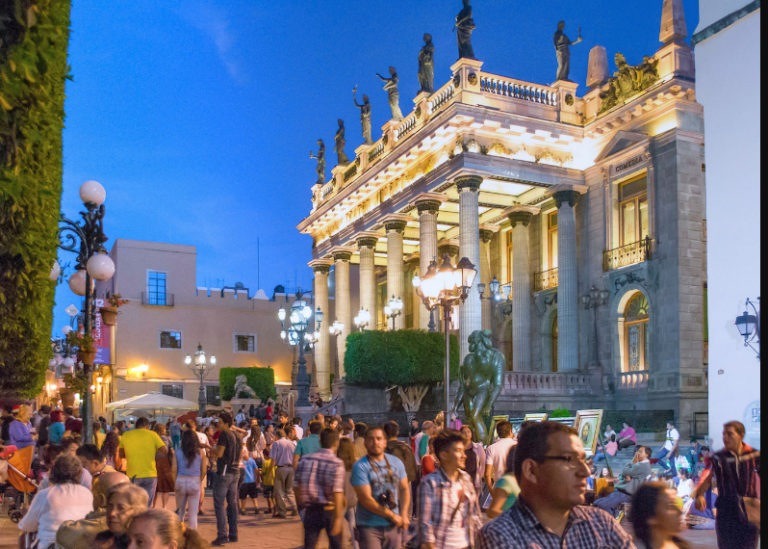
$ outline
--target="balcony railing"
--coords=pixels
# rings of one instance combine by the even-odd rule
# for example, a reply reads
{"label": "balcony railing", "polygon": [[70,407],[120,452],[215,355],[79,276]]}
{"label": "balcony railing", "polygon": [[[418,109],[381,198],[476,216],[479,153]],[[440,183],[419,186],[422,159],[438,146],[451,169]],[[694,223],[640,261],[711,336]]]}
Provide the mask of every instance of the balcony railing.
{"label": "balcony railing", "polygon": [[172,307],[174,306],[174,294],[149,294],[146,292],[141,292],[141,304],[149,306]]}
{"label": "balcony railing", "polygon": [[536,272],[534,274],[534,290],[535,292],[558,287],[558,267],[544,271]]}
{"label": "balcony railing", "polygon": [[538,395],[543,394],[589,394],[592,389],[590,375],[580,373],[560,372],[537,373],[531,372],[508,372],[504,373],[503,389],[504,393],[517,395],[530,394]]}
{"label": "balcony railing", "polygon": [[619,389],[624,390],[629,390],[647,388],[648,384],[648,371],[635,371],[633,372],[624,372],[619,375]]}
{"label": "balcony railing", "polygon": [[643,262],[651,258],[652,246],[653,241],[648,235],[645,239],[638,241],[613,249],[604,251],[603,260],[603,270],[608,271]]}

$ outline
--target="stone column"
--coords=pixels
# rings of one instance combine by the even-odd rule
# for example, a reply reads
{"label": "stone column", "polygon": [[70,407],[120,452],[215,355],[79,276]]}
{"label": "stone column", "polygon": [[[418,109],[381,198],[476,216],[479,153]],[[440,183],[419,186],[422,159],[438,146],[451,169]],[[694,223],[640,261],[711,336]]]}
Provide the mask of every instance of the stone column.
{"label": "stone column", "polygon": [[558,209],[558,278],[557,301],[558,345],[558,371],[571,371],[578,370],[578,361],[579,357],[578,346],[578,306],[579,302],[578,291],[575,222],[574,207],[580,194],[573,190],[563,190],[552,193]]}
{"label": "stone column", "polygon": [[[418,210],[420,228],[419,257],[419,276],[423,278],[427,271],[430,263],[433,259],[439,261],[437,246],[437,216],[440,204],[440,200],[426,199],[416,201],[417,212]],[[428,330],[430,318],[430,313],[422,302],[419,304],[419,327],[423,330]],[[434,314],[439,317],[439,313],[435,310]],[[435,317],[435,323],[438,321]]]}
{"label": "stone column", "polygon": [[[406,224],[406,220],[395,219],[393,220],[388,220],[384,222],[387,239],[387,287],[386,302],[394,296],[404,300],[404,275],[403,252],[403,234]],[[404,328],[404,314],[401,314],[395,318],[395,329],[400,330]],[[388,326],[391,326],[391,320],[388,320]]]}
{"label": "stone column", "polygon": [[[466,257],[479,269],[480,262],[478,192],[482,180],[481,176],[471,175],[457,177],[456,184],[459,195],[459,257]],[[478,273],[466,299],[460,307],[459,322],[460,361],[468,354],[468,337],[474,331],[482,328],[480,297],[477,288],[480,278]]]}
{"label": "stone column", "polygon": [[512,267],[513,275],[513,306],[512,317],[513,339],[513,371],[531,371],[530,319],[531,291],[529,256],[529,238],[528,229],[532,216],[531,212],[523,210],[510,212],[509,217],[512,229],[513,263]]}
{"label": "stone column", "polygon": [[331,393],[330,380],[331,367],[330,352],[330,335],[328,331],[329,319],[332,324],[329,307],[328,284],[328,275],[330,268],[330,262],[322,262],[316,260],[309,263],[314,272],[314,286],[315,308],[319,307],[324,316],[323,324],[319,330],[320,336],[315,345],[314,358],[314,371],[313,380],[322,399],[330,398]]}
{"label": "stone column", "polygon": [[376,329],[377,310],[376,295],[376,283],[374,257],[375,246],[378,240],[376,236],[363,236],[357,239],[357,243],[359,248],[360,262],[359,268],[360,272],[360,287],[359,300],[361,309],[365,309],[371,314],[371,320],[367,329],[372,330]]}
{"label": "stone column", "polygon": [[[491,297],[490,283],[492,279],[490,261],[490,242],[493,236],[493,231],[487,229],[481,228],[479,232],[480,240],[480,262],[478,275],[481,281],[485,286],[484,298]],[[483,299],[481,304],[482,318],[482,328],[485,330],[492,330],[492,304],[491,299]]]}
{"label": "stone column", "polygon": [[335,276],[335,303],[336,319],[343,324],[343,328],[340,334],[336,335],[337,354],[339,366],[338,378],[342,380],[345,376],[344,359],[346,344],[346,337],[352,330],[352,321],[350,287],[349,269],[351,252],[347,250],[338,250],[333,252]]}

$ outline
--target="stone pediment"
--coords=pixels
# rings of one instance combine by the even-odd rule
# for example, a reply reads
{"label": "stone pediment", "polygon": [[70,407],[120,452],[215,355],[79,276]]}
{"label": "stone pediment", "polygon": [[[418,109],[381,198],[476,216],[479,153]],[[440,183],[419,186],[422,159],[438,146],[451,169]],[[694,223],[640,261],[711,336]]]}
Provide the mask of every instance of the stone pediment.
{"label": "stone pediment", "polygon": [[609,157],[620,153],[630,148],[640,144],[645,145],[649,144],[649,139],[647,135],[643,133],[624,130],[619,130],[601,151],[595,160],[596,163]]}

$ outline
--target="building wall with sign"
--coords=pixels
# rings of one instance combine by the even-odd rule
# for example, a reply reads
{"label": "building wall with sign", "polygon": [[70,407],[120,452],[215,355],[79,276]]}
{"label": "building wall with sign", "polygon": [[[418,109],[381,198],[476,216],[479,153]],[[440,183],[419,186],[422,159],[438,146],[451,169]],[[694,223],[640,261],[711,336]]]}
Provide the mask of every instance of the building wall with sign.
{"label": "building wall with sign", "polygon": [[[723,423],[730,420],[741,420],[746,426],[748,444],[760,448],[760,362],[738,333],[733,321],[744,311],[746,298],[756,301],[760,293],[761,257],[760,216],[760,113],[761,107],[760,64],[760,2],[741,0],[700,0],[700,23],[694,35],[699,100],[704,107],[706,148],[709,360],[709,432],[716,449],[722,446],[721,433]],[[737,105],[731,93],[737,89]]]}

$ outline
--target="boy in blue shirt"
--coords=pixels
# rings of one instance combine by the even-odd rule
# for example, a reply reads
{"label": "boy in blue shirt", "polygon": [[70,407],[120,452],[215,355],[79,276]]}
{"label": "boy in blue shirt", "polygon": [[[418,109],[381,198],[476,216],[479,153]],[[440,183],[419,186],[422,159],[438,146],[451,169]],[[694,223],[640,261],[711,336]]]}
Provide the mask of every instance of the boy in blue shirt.
{"label": "boy in blue shirt", "polygon": [[260,477],[258,465],[253,457],[251,456],[244,462],[244,479],[239,491],[240,507],[241,514],[245,514],[247,497],[251,497],[256,515],[259,512],[256,500],[260,492]]}

